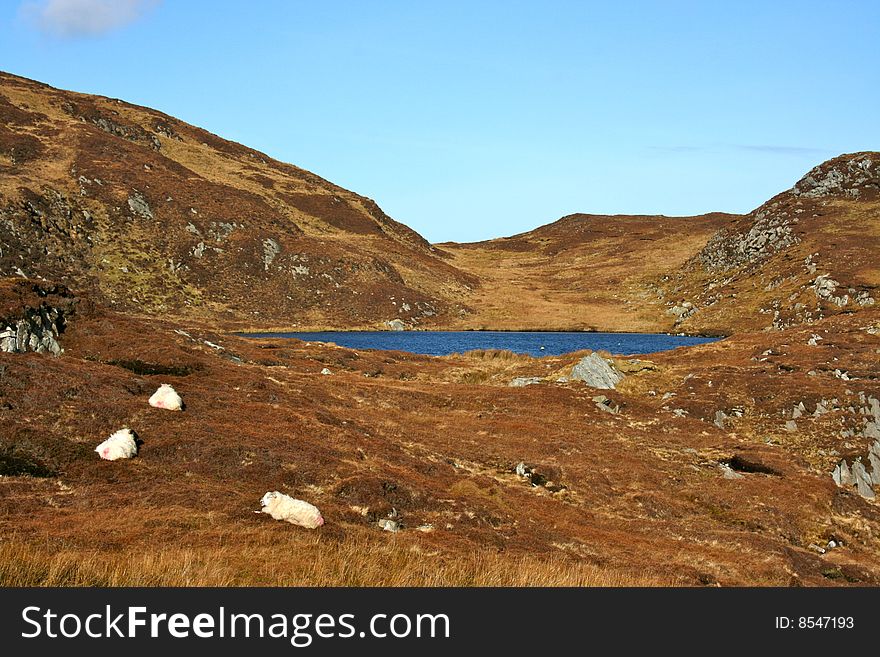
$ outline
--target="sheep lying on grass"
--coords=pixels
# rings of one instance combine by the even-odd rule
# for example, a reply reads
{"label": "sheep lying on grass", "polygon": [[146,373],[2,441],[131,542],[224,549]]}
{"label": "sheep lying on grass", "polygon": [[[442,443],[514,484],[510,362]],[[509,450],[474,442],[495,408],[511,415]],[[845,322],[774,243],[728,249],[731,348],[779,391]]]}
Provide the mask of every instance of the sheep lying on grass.
{"label": "sheep lying on grass", "polygon": [[314,529],[324,524],[324,520],[319,510],[312,504],[289,496],[277,491],[266,493],[261,500],[261,509],[258,513],[265,513],[277,520],[281,520],[310,529]]}
{"label": "sheep lying on grass", "polygon": [[149,403],[152,407],[176,411],[182,410],[184,405],[181,398],[171,385],[167,384],[162,384],[150,398]]}
{"label": "sheep lying on grass", "polygon": [[127,459],[136,456],[138,452],[137,435],[127,427],[116,432],[96,447],[96,451],[103,460],[110,460]]}

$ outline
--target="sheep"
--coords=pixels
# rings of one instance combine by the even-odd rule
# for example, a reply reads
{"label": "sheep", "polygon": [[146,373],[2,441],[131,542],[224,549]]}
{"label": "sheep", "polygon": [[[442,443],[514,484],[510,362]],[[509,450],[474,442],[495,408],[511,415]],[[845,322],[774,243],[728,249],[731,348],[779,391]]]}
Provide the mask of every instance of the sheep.
{"label": "sheep", "polygon": [[138,440],[136,434],[128,428],[123,428],[113,434],[94,449],[103,460],[110,460],[127,459],[136,456],[138,452]]}
{"label": "sheep", "polygon": [[289,496],[278,491],[266,493],[261,500],[261,510],[256,513],[265,513],[277,520],[281,520],[310,529],[315,529],[324,524],[324,519],[318,509],[312,504]]}
{"label": "sheep", "polygon": [[150,398],[149,403],[152,407],[176,411],[182,410],[184,406],[182,399],[170,384],[162,384]]}

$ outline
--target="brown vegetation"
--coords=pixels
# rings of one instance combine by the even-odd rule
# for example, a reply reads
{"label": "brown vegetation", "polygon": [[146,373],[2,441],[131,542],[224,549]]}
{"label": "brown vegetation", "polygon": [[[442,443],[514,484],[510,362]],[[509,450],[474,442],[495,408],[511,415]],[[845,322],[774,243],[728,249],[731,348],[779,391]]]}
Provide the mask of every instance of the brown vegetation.
{"label": "brown vegetation", "polygon": [[[714,215],[679,219],[575,215],[519,236],[473,245],[431,246],[365,199],[300,170],[146,108],[55,90],[14,76],[0,75],[0,284],[0,318],[9,323],[44,304],[62,312],[61,356],[0,352],[0,583],[8,585],[489,584],[877,585],[880,581],[880,514],[877,504],[833,483],[829,474],[837,461],[866,456],[865,398],[880,397],[876,154],[858,154],[826,162],[792,189],[746,216]],[[733,336],[715,343],[617,362],[627,376],[601,408],[593,388],[559,379],[583,354],[534,358],[493,350],[437,358],[281,340],[249,340],[230,334],[230,328],[279,326],[354,328],[378,325],[394,316],[418,327],[573,328],[731,332]],[[313,533],[252,512],[269,489],[317,504],[327,522]],[[145,441],[137,459],[105,463],[93,451],[95,445],[125,425]],[[182,414],[153,409],[146,401],[160,383],[171,383],[187,403]],[[402,530],[383,532],[377,522],[394,518]],[[533,386],[509,387],[514,377],[539,379]]]}
{"label": "brown vegetation", "polygon": [[[804,329],[746,334],[720,342],[651,356],[652,367],[637,367],[609,397],[622,408],[617,415],[599,410],[583,383],[551,383],[578,355],[537,359],[491,352],[436,358],[401,353],[360,351],[284,340],[245,340],[191,324],[134,318],[82,304],[63,333],[64,355],[0,354],[0,446],[41,471],[0,476],[0,531],[13,539],[5,554],[26,549],[33,558],[6,567],[8,581],[149,582],[161,565],[179,564],[162,582],[264,582],[459,583],[579,582],[594,577],[627,583],[635,572],[647,583],[719,584],[872,584],[880,581],[880,516],[874,504],[833,485],[829,473],[839,453],[851,458],[865,450],[861,440],[840,441],[837,426],[859,420],[847,410],[859,392],[880,396],[876,378],[878,338],[843,315]],[[263,492],[278,489],[316,504],[328,522],[313,533],[253,513]],[[126,424],[145,441],[139,457],[127,462],[100,462],[93,445]],[[161,381],[172,383],[188,404],[184,413],[166,413],[145,403]],[[809,406],[833,397],[840,402],[828,414],[800,419],[796,435],[785,430],[786,413],[801,400]],[[513,471],[523,461],[554,485],[534,485]],[[506,386],[511,375],[544,376],[547,382],[521,389]],[[396,534],[381,531],[376,522],[393,514],[404,528]],[[723,465],[745,463],[739,479],[725,479]],[[721,408],[732,417],[724,430],[712,423]],[[806,344],[814,330],[829,336],[819,348]],[[876,310],[861,314],[868,329],[880,320]],[[824,554],[819,550],[831,539],[843,545]],[[844,368],[854,379],[836,378],[834,368]],[[127,558],[138,570],[119,570]],[[344,558],[360,548],[361,560]],[[120,365],[138,359],[138,369]],[[467,373],[485,373],[468,382]]]}

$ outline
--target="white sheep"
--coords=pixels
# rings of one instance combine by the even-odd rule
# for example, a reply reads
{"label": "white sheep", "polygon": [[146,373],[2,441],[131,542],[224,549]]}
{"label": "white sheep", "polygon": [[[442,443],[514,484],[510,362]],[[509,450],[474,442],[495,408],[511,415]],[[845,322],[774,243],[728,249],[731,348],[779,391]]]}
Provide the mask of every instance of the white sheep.
{"label": "white sheep", "polygon": [[136,456],[138,452],[137,437],[129,428],[123,428],[113,434],[94,449],[103,460],[110,460],[127,459]]}
{"label": "white sheep", "polygon": [[324,519],[318,509],[312,504],[289,496],[278,491],[266,493],[261,500],[261,509],[258,513],[265,513],[275,519],[284,521],[310,529],[314,529],[324,524]]}
{"label": "white sheep", "polygon": [[152,407],[176,411],[183,410],[183,402],[181,398],[171,385],[167,384],[162,384],[150,398],[149,403]]}

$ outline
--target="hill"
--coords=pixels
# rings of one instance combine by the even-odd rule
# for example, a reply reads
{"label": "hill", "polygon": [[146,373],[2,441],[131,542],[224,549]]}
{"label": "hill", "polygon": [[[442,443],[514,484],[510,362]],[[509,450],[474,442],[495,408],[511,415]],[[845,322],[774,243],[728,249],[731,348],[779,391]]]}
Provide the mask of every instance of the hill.
{"label": "hill", "polygon": [[716,213],[696,217],[572,215],[520,235],[471,244],[446,243],[437,246],[452,254],[451,263],[482,281],[463,298],[474,311],[454,317],[454,326],[464,328],[641,331],[668,331],[725,335],[744,330],[779,328],[807,323],[836,313],[850,313],[871,307],[879,300],[880,272],[876,256],[880,240],[880,153],[864,152],[839,156],[812,169],[794,186],[744,216]]}
{"label": "hill", "polygon": [[388,217],[374,201],[343,189],[315,175],[152,110],[108,98],[64,91],[0,72],[0,274],[62,281],[115,309],[154,315],[175,315],[244,325],[377,327],[396,317],[413,326],[454,316],[465,309],[453,300],[477,282],[448,264],[434,248],[412,230]]}
{"label": "hill", "polygon": [[880,300],[880,268],[877,257],[880,246],[880,153],[865,152],[839,156],[812,169],[791,189],[783,192],[745,216],[736,219],[713,236],[679,271],[672,272],[658,283],[657,292],[673,309],[678,327],[693,331],[717,330],[727,333],[742,329],[779,328],[812,322],[829,315],[857,312],[873,306]]}
{"label": "hill", "polygon": [[[749,214],[666,217],[573,215],[523,234],[476,244],[430,245],[368,200],[303,171],[158,113],[106,98],[64,92],[4,74],[0,78],[0,423],[0,585],[879,585],[880,516],[874,490],[880,483],[880,310],[877,306],[878,153],[845,155],[818,166],[795,185]],[[638,357],[605,358],[617,388],[597,390],[570,376],[586,352],[539,359],[493,350],[439,358],[288,340],[244,339],[229,330],[246,326],[381,327],[394,318],[413,328],[575,328],[729,333],[723,341]],[[318,505],[327,523],[312,532],[253,513],[265,491],[278,490]],[[93,447],[125,425],[144,441],[136,459],[100,461]],[[146,401],[161,383],[172,383],[187,404],[183,413],[151,408]],[[840,461],[860,476],[858,487],[846,482]]]}
{"label": "hill", "polygon": [[0,72],[0,275],[64,282],[96,301],[121,311],[222,323],[229,328],[384,329],[395,318],[408,328],[663,331],[718,334],[803,323],[834,313],[860,310],[876,302],[880,273],[873,255],[880,243],[879,153],[843,155],[815,168],[793,187],[744,216],[716,213],[693,217],[572,215],[523,234],[471,244],[429,244],[412,230],[385,215],[374,201],[343,189],[315,175],[152,110],[111,99],[59,90]]}
{"label": "hill", "polygon": [[437,246],[452,255],[451,264],[474,275],[480,282],[465,298],[472,312],[455,318],[453,326],[464,329],[636,331],[649,332],[672,330],[673,322],[653,288],[653,282],[659,276],[675,271],[696,254],[716,232],[736,219],[734,215],[715,213],[696,217],[571,215],[555,222],[515,236],[468,244],[446,243]]}

